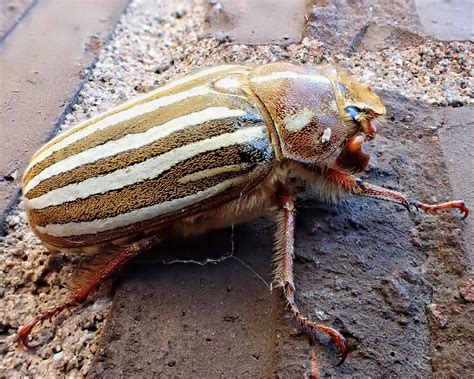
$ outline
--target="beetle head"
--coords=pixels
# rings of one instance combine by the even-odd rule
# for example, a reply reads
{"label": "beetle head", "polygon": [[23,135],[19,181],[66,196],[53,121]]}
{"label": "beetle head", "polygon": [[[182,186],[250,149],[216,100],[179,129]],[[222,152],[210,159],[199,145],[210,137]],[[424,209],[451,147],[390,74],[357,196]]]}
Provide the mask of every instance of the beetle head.
{"label": "beetle head", "polygon": [[377,131],[376,127],[371,121],[384,115],[386,111],[385,107],[376,93],[370,87],[355,80],[350,76],[342,68],[337,68],[337,78],[335,82],[335,87],[336,97],[340,114],[345,122],[350,127],[355,127],[357,131],[362,131],[365,135],[367,139],[372,139],[375,135]]}

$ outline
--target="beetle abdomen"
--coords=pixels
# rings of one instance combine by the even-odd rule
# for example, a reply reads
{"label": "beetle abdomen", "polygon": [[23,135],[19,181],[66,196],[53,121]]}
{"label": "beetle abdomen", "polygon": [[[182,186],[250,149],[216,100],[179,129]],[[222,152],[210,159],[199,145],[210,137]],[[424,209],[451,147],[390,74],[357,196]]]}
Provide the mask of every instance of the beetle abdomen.
{"label": "beetle abdomen", "polygon": [[236,73],[246,80],[249,68],[241,66],[219,66],[176,81],[85,122],[55,138],[36,154],[25,172],[23,190],[30,223],[39,236],[51,245],[61,247],[85,246],[128,235],[134,230],[153,226],[160,222],[201,210],[236,197],[268,173],[274,159],[274,152],[264,118],[258,104],[246,96],[218,91],[213,86],[214,81],[230,73]]}

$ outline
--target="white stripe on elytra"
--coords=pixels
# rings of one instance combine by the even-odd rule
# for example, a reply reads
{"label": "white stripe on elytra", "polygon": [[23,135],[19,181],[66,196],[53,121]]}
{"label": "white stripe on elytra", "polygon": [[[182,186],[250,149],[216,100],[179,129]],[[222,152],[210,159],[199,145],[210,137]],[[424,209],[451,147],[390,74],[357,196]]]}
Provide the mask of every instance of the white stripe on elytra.
{"label": "white stripe on elytra", "polygon": [[173,133],[182,129],[209,121],[232,117],[237,117],[245,115],[245,111],[238,109],[231,109],[224,107],[212,107],[206,109],[173,119],[167,122],[153,127],[142,133],[128,134],[117,140],[113,140],[86,150],[66,158],[46,168],[31,179],[24,188],[25,195],[42,182],[52,177],[89,163],[92,163],[104,158],[110,157],[129,150],[136,149],[148,145]]}
{"label": "white stripe on elytra", "polygon": [[103,219],[86,222],[73,222],[65,224],[49,224],[45,226],[36,226],[37,230],[41,233],[56,237],[64,237],[98,233],[144,221],[184,208],[192,204],[195,204],[205,199],[216,195],[228,188],[235,183],[237,183],[243,178],[232,178],[207,189],[188,196],[183,197],[142,208],[110,218]]}
{"label": "white stripe on elytra", "polygon": [[202,70],[190,75],[187,75],[179,79],[173,80],[168,83],[149,92],[139,96],[133,98],[120,105],[120,107],[129,105],[145,99],[176,87],[185,84],[189,82],[206,76],[220,72],[240,68],[245,68],[245,66],[233,65],[222,65]]}
{"label": "white stripe on elytra", "polygon": [[36,164],[45,159],[54,153],[98,131],[102,130],[120,123],[148,113],[153,112],[161,108],[192,97],[205,95],[211,92],[210,86],[199,86],[183,92],[168,96],[162,97],[152,101],[145,103],[136,106],[109,116],[91,125],[68,136],[54,144],[36,156],[29,164],[27,171]]}
{"label": "white stripe on elytra", "polygon": [[295,72],[289,71],[284,71],[280,72],[274,72],[270,74],[261,76],[257,76],[250,78],[251,82],[256,83],[260,83],[269,81],[273,80],[288,79],[299,79],[311,81],[328,84],[331,84],[331,81],[326,77],[322,75],[299,74]]}
{"label": "white stripe on elytra", "polygon": [[[35,157],[29,164],[24,174],[25,176],[32,167],[55,152],[66,147],[80,139],[84,138],[93,133],[111,126],[119,122],[125,121],[138,116],[155,110],[159,108],[193,96],[198,96],[202,92],[208,93],[203,90],[209,86],[201,86],[172,95],[167,96],[139,105],[133,106],[133,104],[189,82],[219,72],[239,68],[243,66],[231,65],[226,66],[219,66],[203,70],[191,75],[170,82],[150,92],[140,96],[135,97],[118,106],[119,112],[112,114],[97,122],[93,122],[87,127],[69,135],[56,143],[54,143],[55,139],[61,138],[61,134],[56,137],[51,141],[53,144]],[[90,119],[84,121],[74,127],[80,129],[85,123],[89,123],[103,114],[99,114]]]}
{"label": "white stripe on elytra", "polygon": [[227,133],[210,138],[185,145],[158,156],[145,161],[113,172],[105,175],[89,178],[81,182],[72,184],[50,191],[45,194],[31,200],[25,199],[25,204],[28,209],[41,209],[49,206],[53,206],[79,199],[83,199],[95,194],[99,194],[122,188],[146,180],[158,177],[162,173],[180,162],[202,153],[237,144],[250,143],[261,139],[266,138],[266,126],[253,127],[241,129],[231,133]]}
{"label": "white stripe on elytra", "polygon": [[237,172],[241,171],[249,166],[248,162],[243,164],[227,165],[203,170],[186,175],[178,179],[178,183],[185,184],[190,182],[197,181],[219,175],[220,174],[232,172]]}

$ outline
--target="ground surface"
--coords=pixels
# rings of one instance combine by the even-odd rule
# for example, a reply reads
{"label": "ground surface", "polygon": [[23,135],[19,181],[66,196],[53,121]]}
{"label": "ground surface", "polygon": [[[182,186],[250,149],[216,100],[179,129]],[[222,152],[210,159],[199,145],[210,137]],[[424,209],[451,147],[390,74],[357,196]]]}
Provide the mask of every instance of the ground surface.
{"label": "ground surface", "polygon": [[7,35],[28,11],[30,7],[34,6],[35,0],[4,0],[0,9],[0,40],[4,39]]}
{"label": "ground surface", "polygon": [[[342,367],[334,368],[334,350],[327,340],[311,345],[306,337],[297,333],[286,314],[278,294],[269,292],[273,225],[266,218],[192,241],[170,243],[131,264],[118,285],[110,315],[110,296],[97,296],[75,315],[56,319],[57,328],[44,327],[36,334],[49,341],[53,329],[58,330],[53,340],[34,353],[24,352],[14,344],[16,329],[38,310],[46,309],[68,294],[64,285],[79,257],[49,256],[26,226],[21,204],[7,217],[7,234],[2,240],[0,288],[2,338],[0,376],[95,377],[140,374],[144,376],[258,376],[300,377],[309,373],[313,346],[321,375],[345,376],[424,377],[464,377],[473,359],[472,304],[466,301],[466,286],[472,254],[472,220],[462,223],[453,214],[422,216],[408,213],[394,205],[352,198],[340,206],[323,205],[303,194],[298,204],[296,278],[299,302],[307,315],[340,329],[355,349]],[[285,58],[297,62],[338,62],[355,75],[378,89],[390,112],[377,140],[369,145],[373,160],[365,178],[375,183],[403,190],[426,201],[442,201],[455,196],[472,197],[472,156],[474,137],[472,133],[472,42],[434,42],[420,24],[414,2],[318,2],[310,9],[302,43],[262,46],[231,45],[224,36],[208,38],[204,20],[209,9],[196,0],[173,4],[133,1],[110,42],[100,50],[98,61],[64,127],[110,106],[138,92],[143,92],[169,79],[199,67],[225,62],[257,64]],[[169,259],[191,255],[195,260],[213,252],[214,257],[234,255],[217,265],[160,264],[166,251]]]}

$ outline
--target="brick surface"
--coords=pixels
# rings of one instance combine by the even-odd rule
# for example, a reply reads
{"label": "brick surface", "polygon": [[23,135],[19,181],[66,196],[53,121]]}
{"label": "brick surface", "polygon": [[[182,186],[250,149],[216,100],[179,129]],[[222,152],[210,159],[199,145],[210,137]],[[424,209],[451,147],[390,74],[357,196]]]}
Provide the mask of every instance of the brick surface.
{"label": "brick surface", "polygon": [[0,43],[15,27],[28,12],[37,4],[37,0],[5,0],[0,3]]}
{"label": "brick surface", "polygon": [[[175,241],[150,252],[127,270],[127,279],[120,287],[115,298],[112,319],[102,337],[103,347],[96,358],[96,364],[91,376],[109,378],[142,375],[146,377],[258,377],[269,375],[272,371],[275,315],[272,311],[273,297],[264,281],[270,282],[272,239],[260,237],[272,234],[268,227],[258,222],[236,228],[234,238],[229,230],[212,233],[180,243]],[[202,259],[207,256],[219,257],[230,254],[234,248],[236,256],[217,264],[209,263],[203,266],[192,264],[181,264],[165,265],[159,263],[162,259],[175,259],[180,256]],[[262,278],[245,266],[250,265]]]}
{"label": "brick surface", "polygon": [[302,0],[260,0],[256,2],[245,2],[229,0],[222,0],[212,6],[206,18],[208,34],[220,39],[229,38],[233,43],[253,45],[260,44],[288,44],[301,41],[305,22],[308,1]]}
{"label": "brick surface", "polygon": [[[443,126],[440,131],[441,144],[445,155],[446,164],[452,185],[454,197],[464,199],[474,213],[474,106],[469,107],[448,108],[442,111],[443,117]],[[472,214],[463,224],[464,239],[469,256],[471,269],[474,268],[474,221]]]}

